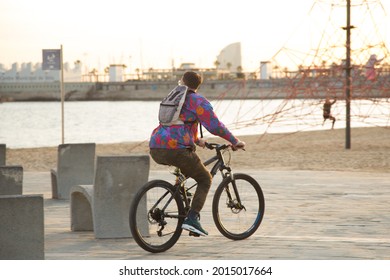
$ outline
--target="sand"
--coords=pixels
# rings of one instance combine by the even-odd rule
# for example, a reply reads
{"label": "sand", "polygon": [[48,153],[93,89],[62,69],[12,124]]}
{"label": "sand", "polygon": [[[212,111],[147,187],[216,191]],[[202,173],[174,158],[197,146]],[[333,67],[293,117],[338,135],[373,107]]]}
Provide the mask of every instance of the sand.
{"label": "sand", "polygon": [[[247,143],[246,151],[239,151],[232,153],[231,166],[237,170],[315,170],[338,171],[390,172],[390,128],[375,127],[373,128],[351,128],[351,149],[345,149],[345,130],[341,129],[283,134],[270,134],[247,136],[242,136],[239,138]],[[44,172],[56,167],[57,155],[57,147],[45,147],[41,148],[7,149],[6,165],[22,165],[25,171],[35,171]],[[114,144],[97,144],[96,155],[122,155],[131,153],[142,154],[148,154],[148,143],[145,141]],[[201,158],[205,159],[212,156],[213,152],[206,149],[198,148],[198,152]],[[151,159],[151,169],[162,169],[167,168],[155,164]],[[222,139],[211,138],[210,141],[223,143]]]}

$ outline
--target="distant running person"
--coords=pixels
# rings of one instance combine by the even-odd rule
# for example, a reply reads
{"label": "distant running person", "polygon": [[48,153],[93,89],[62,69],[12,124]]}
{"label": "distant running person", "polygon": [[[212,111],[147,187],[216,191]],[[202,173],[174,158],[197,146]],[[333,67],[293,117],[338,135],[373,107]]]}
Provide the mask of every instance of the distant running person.
{"label": "distant running person", "polygon": [[336,120],[335,117],[333,117],[331,113],[331,109],[332,105],[336,102],[336,98],[332,99],[334,100],[332,101],[331,102],[329,97],[327,97],[323,106],[323,116],[324,120],[323,121],[323,126],[325,122],[328,119],[332,121],[332,128],[333,130],[334,126]]}

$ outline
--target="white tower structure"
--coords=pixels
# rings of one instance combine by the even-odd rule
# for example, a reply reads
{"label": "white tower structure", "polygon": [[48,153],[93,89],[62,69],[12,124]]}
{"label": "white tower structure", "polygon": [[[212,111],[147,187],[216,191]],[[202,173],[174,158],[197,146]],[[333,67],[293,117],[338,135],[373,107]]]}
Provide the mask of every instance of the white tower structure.
{"label": "white tower structure", "polygon": [[112,64],[109,68],[109,81],[112,82],[123,82],[124,80],[124,71],[126,66],[121,64],[120,65],[116,64]]}

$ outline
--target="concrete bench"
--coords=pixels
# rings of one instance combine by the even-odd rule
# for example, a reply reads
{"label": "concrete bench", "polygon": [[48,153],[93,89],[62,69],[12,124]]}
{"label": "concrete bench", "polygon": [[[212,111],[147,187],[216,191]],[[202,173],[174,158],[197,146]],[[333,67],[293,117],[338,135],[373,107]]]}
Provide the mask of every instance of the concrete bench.
{"label": "concrete bench", "polygon": [[0,259],[5,260],[33,260],[44,259],[44,201],[42,195],[12,195],[8,196],[0,196]]}
{"label": "concrete bench", "polygon": [[52,169],[51,172],[52,194],[52,198],[57,199],[70,199],[70,190],[72,186],[82,184],[93,184],[95,160],[96,144],[94,143],[76,143],[74,144],[62,144],[58,146],[57,169]]}
{"label": "concrete bench", "polygon": [[15,165],[17,166],[0,166],[0,195],[21,195],[23,191],[23,167],[21,166]]}
{"label": "concrete bench", "polygon": [[0,166],[5,166],[6,164],[6,144],[0,144]]}
{"label": "concrete bench", "polygon": [[71,187],[71,231],[84,231],[93,230],[96,238],[126,238],[131,237],[129,226],[129,216],[130,204],[135,193],[148,181],[150,162],[148,155],[126,155],[122,156],[98,156],[96,164],[95,179],[93,185],[79,185]]}

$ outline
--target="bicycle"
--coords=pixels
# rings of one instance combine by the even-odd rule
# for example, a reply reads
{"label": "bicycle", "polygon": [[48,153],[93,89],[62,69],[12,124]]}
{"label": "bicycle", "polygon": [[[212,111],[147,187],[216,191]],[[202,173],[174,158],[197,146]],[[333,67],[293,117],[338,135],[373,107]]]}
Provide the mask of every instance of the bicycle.
{"label": "bicycle", "polygon": [[[145,250],[154,253],[164,252],[174,246],[180,237],[183,231],[181,227],[189,209],[192,195],[190,190],[198,185],[196,183],[190,187],[185,186],[187,179],[177,167],[174,172],[176,179],[174,185],[164,180],[153,180],[147,183],[138,191],[133,200],[130,207],[129,224],[132,235],[137,244]],[[257,181],[249,175],[241,173],[234,174],[229,165],[230,159],[226,162],[225,155],[227,151],[230,157],[230,145],[225,144],[205,143],[208,149],[216,151],[216,155],[205,161],[203,165],[207,166],[215,162],[210,171],[213,178],[219,170],[223,179],[215,191],[212,203],[212,214],[215,225],[221,234],[232,240],[240,240],[248,238],[257,230],[261,223],[264,215],[265,204],[263,192]],[[189,234],[197,237],[195,233]]]}

